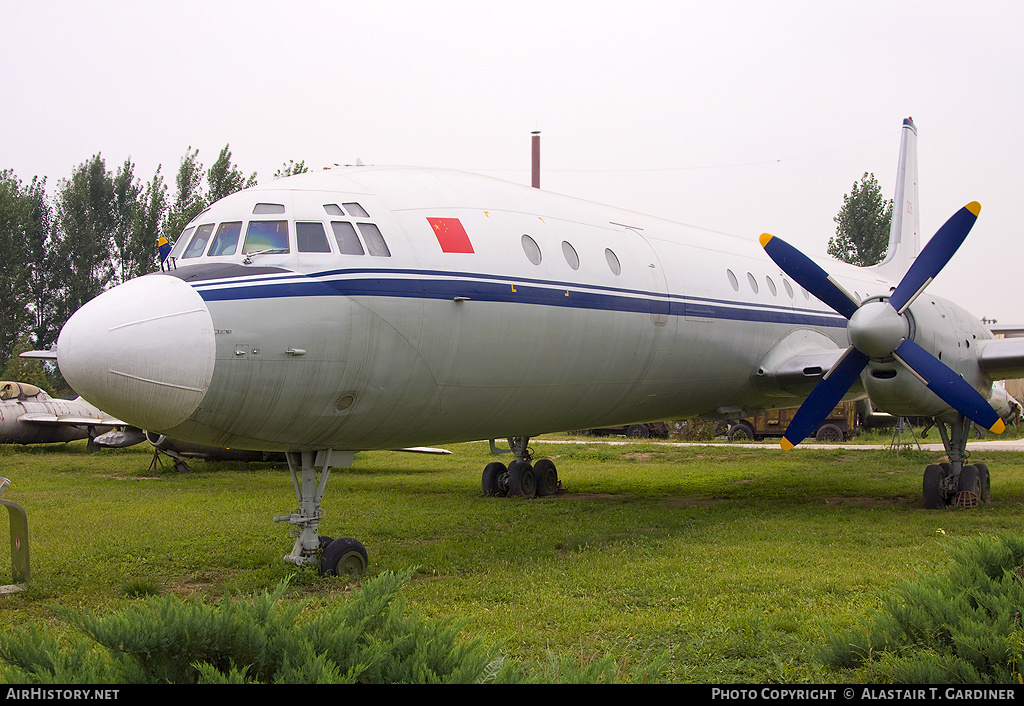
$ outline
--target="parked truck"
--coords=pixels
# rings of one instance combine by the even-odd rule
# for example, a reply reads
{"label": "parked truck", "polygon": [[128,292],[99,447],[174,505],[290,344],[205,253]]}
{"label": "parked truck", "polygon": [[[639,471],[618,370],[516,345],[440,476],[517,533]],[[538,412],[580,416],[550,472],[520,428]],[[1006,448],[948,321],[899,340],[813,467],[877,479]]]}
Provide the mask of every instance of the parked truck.
{"label": "parked truck", "polygon": [[[761,440],[767,437],[783,437],[798,408],[769,409],[759,414],[729,421],[728,438],[732,441]],[[854,437],[859,433],[858,402],[841,402],[821,423],[811,435],[819,442],[841,442]]]}

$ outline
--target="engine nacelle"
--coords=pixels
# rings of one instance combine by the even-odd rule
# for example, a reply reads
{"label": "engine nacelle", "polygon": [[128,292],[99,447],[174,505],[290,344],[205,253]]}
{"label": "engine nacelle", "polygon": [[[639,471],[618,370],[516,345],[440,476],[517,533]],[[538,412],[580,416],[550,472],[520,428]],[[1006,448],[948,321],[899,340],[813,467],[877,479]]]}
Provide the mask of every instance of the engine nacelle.
{"label": "engine nacelle", "polygon": [[[994,395],[992,381],[983,374],[978,364],[979,341],[993,337],[980,323],[964,310],[949,301],[924,294],[919,297],[905,314],[910,323],[910,337],[965,380],[988,400]],[[930,390],[923,381],[893,357],[882,359],[872,359],[862,374],[862,380],[870,398],[875,406],[895,416],[912,416],[935,417],[951,420],[956,418],[957,412]]]}

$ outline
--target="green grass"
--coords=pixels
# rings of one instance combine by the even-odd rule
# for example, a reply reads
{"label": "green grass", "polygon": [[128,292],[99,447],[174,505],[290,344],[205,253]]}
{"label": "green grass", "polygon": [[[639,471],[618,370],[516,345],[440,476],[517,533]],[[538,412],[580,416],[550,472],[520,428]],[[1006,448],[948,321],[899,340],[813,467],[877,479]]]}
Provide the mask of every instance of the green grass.
{"label": "green grass", "polygon": [[[481,497],[480,472],[491,457],[486,442],[455,445],[448,457],[384,452],[358,453],[354,469],[333,472],[325,494],[322,534],[357,537],[370,551],[370,573],[418,567],[404,595],[424,616],[466,619],[466,635],[503,644],[503,653],[542,672],[554,654],[584,663],[610,654],[625,675],[639,673],[659,655],[668,654],[670,667],[662,679],[689,682],[827,682],[856,679],[856,674],[830,672],[812,659],[827,630],[856,624],[877,601],[876,594],[946,564],[952,539],[1019,529],[1024,493],[1024,455],[973,449],[972,461],[984,461],[992,469],[993,504],[970,510],[924,511],[920,498],[922,468],[941,454],[915,451],[757,449],[736,445],[684,447],[655,443],[615,445],[580,438],[576,444],[532,442],[535,454],[554,458],[566,491],[557,497],[532,500]],[[4,497],[24,506],[29,516],[32,579],[29,591],[0,597],[0,629],[33,620],[56,625],[53,605],[105,610],[130,604],[145,595],[170,591],[215,600],[227,592],[272,589],[280,579],[294,573],[289,595],[323,604],[338,600],[353,587],[282,562],[291,545],[287,526],[271,522],[297,505],[287,470],[270,464],[193,463],[191,474],[148,468],[152,453],[143,447],[91,454],[78,442],[66,446],[0,447],[0,474],[13,480]],[[9,567],[0,556],[0,584]]]}

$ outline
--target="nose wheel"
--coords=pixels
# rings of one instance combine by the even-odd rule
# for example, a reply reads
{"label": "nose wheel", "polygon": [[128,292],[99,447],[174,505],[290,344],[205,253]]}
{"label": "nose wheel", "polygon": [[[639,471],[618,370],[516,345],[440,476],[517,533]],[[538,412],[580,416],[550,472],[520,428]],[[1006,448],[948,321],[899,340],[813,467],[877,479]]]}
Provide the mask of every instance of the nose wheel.
{"label": "nose wheel", "polygon": [[967,455],[966,444],[972,421],[961,416],[956,423],[951,424],[948,431],[944,423],[937,420],[935,425],[938,429],[950,462],[928,465],[924,471],[922,491],[926,509],[940,509],[949,505],[968,508],[991,502],[991,488],[989,468],[984,464],[966,464]]}
{"label": "nose wheel", "polygon": [[319,525],[322,520],[321,501],[332,466],[350,466],[354,460],[354,452],[333,452],[329,449],[315,452],[290,452],[286,455],[299,506],[296,511],[288,515],[274,517],[274,522],[287,522],[293,526],[294,545],[291,552],[283,560],[296,566],[317,565],[322,576],[345,576],[355,579],[366,571],[368,564],[368,556],[365,547],[355,539],[347,537],[335,539],[319,534]]}

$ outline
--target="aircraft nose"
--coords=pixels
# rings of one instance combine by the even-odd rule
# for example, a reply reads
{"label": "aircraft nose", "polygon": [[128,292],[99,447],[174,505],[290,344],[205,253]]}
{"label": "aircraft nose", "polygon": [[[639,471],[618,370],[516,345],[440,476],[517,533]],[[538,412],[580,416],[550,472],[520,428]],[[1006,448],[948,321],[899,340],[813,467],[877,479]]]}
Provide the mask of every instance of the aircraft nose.
{"label": "aircraft nose", "polygon": [[80,308],[64,325],[57,341],[57,358],[60,371],[77,393],[102,410],[140,428],[157,431],[169,430],[187,419],[196,409],[205,395],[212,378],[215,360],[215,341],[212,317],[204,301],[192,287],[174,276],[155,274],[129,281],[105,292]]}

